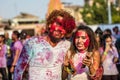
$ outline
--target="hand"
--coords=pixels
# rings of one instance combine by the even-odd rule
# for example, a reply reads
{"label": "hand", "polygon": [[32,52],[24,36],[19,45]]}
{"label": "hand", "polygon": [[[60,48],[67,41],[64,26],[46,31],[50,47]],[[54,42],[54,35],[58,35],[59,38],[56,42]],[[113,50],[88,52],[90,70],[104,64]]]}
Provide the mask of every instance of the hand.
{"label": "hand", "polygon": [[11,74],[12,73],[14,72],[14,68],[16,67],[12,66],[10,70]]}
{"label": "hand", "polygon": [[105,52],[108,52],[110,49],[111,48],[109,44],[106,44],[105,48]]}
{"label": "hand", "polygon": [[68,59],[64,61],[64,66],[68,66],[69,64],[69,60]]}
{"label": "hand", "polygon": [[86,56],[83,60],[82,63],[83,61],[83,65],[85,65],[89,67],[92,63],[92,57],[90,55],[86,54]]}

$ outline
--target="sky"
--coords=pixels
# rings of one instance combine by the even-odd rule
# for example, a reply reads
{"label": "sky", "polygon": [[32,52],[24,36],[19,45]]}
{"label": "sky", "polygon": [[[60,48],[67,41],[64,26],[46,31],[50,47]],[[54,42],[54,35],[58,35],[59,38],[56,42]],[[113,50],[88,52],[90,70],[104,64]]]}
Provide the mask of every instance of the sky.
{"label": "sky", "polygon": [[[47,11],[48,7],[49,0],[0,0],[0,17],[8,19],[10,19],[18,15],[22,12],[29,13],[35,15],[39,17],[40,20],[41,18],[41,20],[45,18],[45,15]],[[68,4],[68,2],[74,5],[82,5],[80,6],[84,5],[84,0],[61,0],[61,2],[67,2]]]}

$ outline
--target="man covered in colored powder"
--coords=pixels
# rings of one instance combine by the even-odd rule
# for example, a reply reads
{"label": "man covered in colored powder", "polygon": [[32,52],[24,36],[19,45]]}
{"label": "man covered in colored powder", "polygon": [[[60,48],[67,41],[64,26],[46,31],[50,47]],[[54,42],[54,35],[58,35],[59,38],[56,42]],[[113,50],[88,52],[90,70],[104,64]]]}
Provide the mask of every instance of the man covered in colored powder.
{"label": "man covered in colored powder", "polygon": [[29,76],[29,80],[61,80],[62,68],[63,61],[67,50],[68,50],[70,46],[70,42],[64,39],[65,35],[68,33],[72,32],[75,28],[75,21],[73,17],[67,12],[63,10],[55,10],[48,16],[46,26],[48,31],[48,35],[45,36],[33,37],[27,41],[26,42],[23,48],[23,50],[21,54],[19,59],[18,64],[15,69],[14,80],[22,80],[22,75],[24,71],[27,66],[28,64],[29,66],[29,70],[28,68]]}

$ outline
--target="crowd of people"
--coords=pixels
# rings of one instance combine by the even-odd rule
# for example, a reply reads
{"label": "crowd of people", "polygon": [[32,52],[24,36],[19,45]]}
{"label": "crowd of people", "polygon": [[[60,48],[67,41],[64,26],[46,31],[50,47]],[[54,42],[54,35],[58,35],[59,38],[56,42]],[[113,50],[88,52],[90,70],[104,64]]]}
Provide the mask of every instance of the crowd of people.
{"label": "crowd of people", "polygon": [[9,34],[7,32],[3,35],[0,35],[0,72],[2,76],[2,80],[120,80],[120,72],[119,74],[120,68],[119,63],[120,57],[119,59],[120,49],[120,32],[118,27],[116,25],[113,29],[113,32],[109,29],[104,30],[98,29],[94,32],[89,26],[81,24],[77,26],[74,17],[72,16],[67,12],[63,10],[55,10],[47,17],[46,22],[46,28],[45,33],[44,33],[40,36],[27,37],[27,36],[24,32],[25,36],[21,37],[19,32],[17,31],[13,31],[12,34],[12,39],[9,38]]}

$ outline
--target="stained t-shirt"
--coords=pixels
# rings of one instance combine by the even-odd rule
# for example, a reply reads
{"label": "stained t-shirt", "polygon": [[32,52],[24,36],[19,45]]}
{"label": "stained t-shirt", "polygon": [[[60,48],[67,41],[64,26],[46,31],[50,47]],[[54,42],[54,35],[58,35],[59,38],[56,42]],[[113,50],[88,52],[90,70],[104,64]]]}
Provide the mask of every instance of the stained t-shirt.
{"label": "stained t-shirt", "polygon": [[25,69],[25,67],[28,63],[29,65],[29,80],[61,80],[61,73],[63,72],[61,72],[63,60],[67,50],[68,50],[70,46],[70,42],[65,40],[60,41],[55,47],[53,47],[42,37],[32,37],[32,38],[28,40],[25,44],[23,48],[22,54],[21,55],[17,66],[15,70],[14,80],[20,80],[22,79],[22,75]]}
{"label": "stained t-shirt", "polygon": [[[14,60],[16,50],[19,50],[20,52],[21,53],[23,46],[21,42],[22,41],[17,40],[19,41],[14,42],[12,47],[11,48],[12,53],[13,57]],[[17,66],[17,63],[16,64]]]}
{"label": "stained t-shirt", "polygon": [[[109,49],[107,56],[106,54],[106,59],[104,61],[102,65],[103,65],[104,72],[103,75],[117,75],[118,73],[118,71],[115,63],[113,63],[113,58],[116,57],[118,58],[118,54],[117,50],[115,46],[114,45],[110,51]],[[101,55],[102,54],[104,53],[104,52],[102,48],[100,50]]]}
{"label": "stained t-shirt", "polygon": [[0,52],[0,68],[5,68],[7,64],[6,59],[7,47],[7,45],[3,44],[5,45],[2,45]]}
{"label": "stained t-shirt", "polygon": [[81,53],[77,52],[74,56],[72,60],[74,66],[76,70],[76,74],[73,76],[74,75],[70,75],[70,80],[89,80],[88,77],[88,67],[87,66],[83,67],[81,66],[83,66],[82,61],[85,57],[87,52],[83,53]]}

